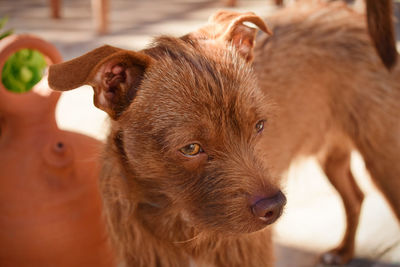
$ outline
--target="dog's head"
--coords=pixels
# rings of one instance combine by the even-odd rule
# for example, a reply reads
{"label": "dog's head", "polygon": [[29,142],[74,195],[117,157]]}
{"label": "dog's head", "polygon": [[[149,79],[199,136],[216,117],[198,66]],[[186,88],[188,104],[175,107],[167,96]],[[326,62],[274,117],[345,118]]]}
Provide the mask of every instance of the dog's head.
{"label": "dog's head", "polygon": [[261,141],[269,126],[270,107],[268,101],[259,89],[250,65],[256,30],[243,24],[246,20],[256,25],[265,32],[270,33],[263,21],[252,13],[219,12],[210,19],[210,24],[196,32],[179,38],[163,37],[157,39],[151,47],[140,52],[127,51],[108,46],[101,47],[79,58],[51,67],[49,73],[49,83],[52,88],[64,91],[88,84],[94,88],[94,104],[108,113],[113,120],[112,139],[118,149],[125,165],[127,177],[120,177],[133,183],[135,197],[138,202],[162,209],[180,210],[190,224],[201,230],[228,233],[244,233],[258,230],[275,221],[279,216],[285,203],[285,198],[279,189],[278,180],[270,175],[269,170],[263,160]]}

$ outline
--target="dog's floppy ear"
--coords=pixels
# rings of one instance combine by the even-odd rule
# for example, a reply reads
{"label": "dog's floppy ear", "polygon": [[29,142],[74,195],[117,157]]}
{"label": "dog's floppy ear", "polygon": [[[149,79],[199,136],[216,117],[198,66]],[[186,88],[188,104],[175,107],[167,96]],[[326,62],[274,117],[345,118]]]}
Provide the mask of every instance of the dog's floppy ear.
{"label": "dog's floppy ear", "polygon": [[151,58],[145,54],[121,49],[109,46],[103,46],[75,59],[59,64],[51,65],[49,69],[49,84],[52,89],[63,91],[74,89],[83,85],[89,85],[93,87],[94,91],[94,102],[95,106],[107,112],[111,118],[116,119],[126,108],[135,96],[145,71],[151,63]]}
{"label": "dog's floppy ear", "polygon": [[233,45],[244,59],[249,62],[253,59],[253,50],[255,43],[255,37],[257,29],[245,24],[246,22],[254,24],[256,26],[265,33],[272,35],[272,32],[262,19],[253,12],[242,13],[227,11],[219,11],[209,18],[209,24],[192,34],[193,37],[199,39],[214,40],[223,44],[224,45]]}

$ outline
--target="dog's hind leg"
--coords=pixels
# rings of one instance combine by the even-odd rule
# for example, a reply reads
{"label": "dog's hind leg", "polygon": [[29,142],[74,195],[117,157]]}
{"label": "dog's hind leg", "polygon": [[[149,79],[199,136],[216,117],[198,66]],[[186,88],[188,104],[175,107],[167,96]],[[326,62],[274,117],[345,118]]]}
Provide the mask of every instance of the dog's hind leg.
{"label": "dog's hind leg", "polygon": [[347,227],[340,245],[336,248],[323,254],[321,258],[322,261],[327,264],[342,264],[348,262],[353,257],[355,244],[355,237],[359,219],[361,207],[364,196],[353,177],[350,167],[350,162],[351,150],[343,147],[334,147],[336,148],[330,149],[322,165],[326,175],[331,183],[340,195],[342,199],[346,214],[346,219]]}
{"label": "dog's hind leg", "polygon": [[386,130],[388,134],[379,139],[380,135],[374,135],[374,142],[363,142],[358,145],[360,151],[364,159],[366,167],[371,176],[372,180],[380,191],[381,191],[391,207],[398,220],[400,221],[400,163],[399,165],[400,157],[400,130],[394,130],[389,128]]}

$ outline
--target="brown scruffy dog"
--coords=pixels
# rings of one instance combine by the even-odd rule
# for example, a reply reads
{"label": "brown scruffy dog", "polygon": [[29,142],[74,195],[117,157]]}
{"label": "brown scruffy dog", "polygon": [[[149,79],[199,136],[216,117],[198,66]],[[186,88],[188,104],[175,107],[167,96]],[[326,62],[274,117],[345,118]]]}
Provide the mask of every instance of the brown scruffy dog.
{"label": "brown scruffy dog", "polygon": [[[398,65],[388,72],[378,57],[366,31],[365,18],[338,4],[314,4],[285,9],[271,19],[274,29],[273,36],[260,18],[251,13],[219,12],[212,17],[206,27],[180,38],[160,37],[147,49],[135,52],[104,46],[74,60],[50,67],[49,84],[57,90],[68,90],[87,84],[94,86],[94,104],[108,113],[113,120],[104,155],[101,187],[110,234],[123,262],[130,266],[273,266],[273,254],[269,227],[265,228],[280,216],[286,200],[280,189],[280,178],[295,157],[317,155],[328,177],[342,195],[348,217],[348,227],[342,244],[323,258],[329,262],[345,262],[353,255],[355,234],[363,196],[351,174],[349,164],[351,149],[360,150],[375,182],[385,195],[396,213],[400,218],[400,165],[393,162],[400,157],[399,123],[400,105],[400,78]],[[267,34],[260,35],[255,48],[255,30],[242,23],[250,21]]]}
{"label": "brown scruffy dog", "polygon": [[[60,90],[69,90],[84,84],[94,86],[94,104],[107,112],[113,120],[103,159],[101,188],[109,231],[122,261],[129,266],[216,266],[273,266],[273,253],[270,232],[265,226],[272,223],[281,215],[286,199],[279,189],[279,176],[272,177],[267,163],[261,157],[261,142],[271,109],[267,99],[260,90],[250,64],[256,29],[242,25],[244,21],[252,22],[266,32],[270,32],[263,21],[252,13],[222,13],[201,32],[179,38],[159,37],[150,48],[139,52],[127,51],[108,46],[101,47],[75,60],[52,66],[49,73],[49,80],[51,87]],[[207,39],[205,33],[214,32],[213,39]]]}

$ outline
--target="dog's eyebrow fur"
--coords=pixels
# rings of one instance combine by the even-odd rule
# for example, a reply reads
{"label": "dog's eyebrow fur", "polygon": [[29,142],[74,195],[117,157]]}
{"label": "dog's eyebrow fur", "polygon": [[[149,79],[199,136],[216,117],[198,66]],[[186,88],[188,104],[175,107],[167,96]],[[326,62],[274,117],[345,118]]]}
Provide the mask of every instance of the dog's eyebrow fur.
{"label": "dog's eyebrow fur", "polygon": [[[155,39],[150,48],[142,51],[153,58],[166,64],[173,63],[178,66],[175,71],[187,74],[189,71],[193,85],[202,87],[202,89],[207,89],[209,95],[217,99],[222,104],[224,98],[226,94],[225,90],[229,90],[230,96],[238,93],[245,92],[238,86],[243,79],[247,82],[255,78],[247,64],[239,55],[234,47],[227,47],[218,52],[207,53],[196,40],[186,40],[185,36],[181,38],[177,38],[166,36],[162,36]],[[229,101],[225,101],[227,104]]]}
{"label": "dog's eyebrow fur", "polygon": [[[200,76],[205,77],[209,76],[212,77],[214,83],[220,88],[222,88],[223,83],[220,78],[215,72],[218,69],[213,61],[208,58],[203,54],[199,52],[200,48],[199,44],[192,40],[185,40],[185,38],[177,38],[166,36],[162,36],[157,38],[153,41],[152,48],[147,49],[143,52],[158,60],[165,60],[165,59],[177,62],[185,65],[189,65],[190,69],[194,72],[195,76]],[[211,94],[214,92],[210,92]]]}

